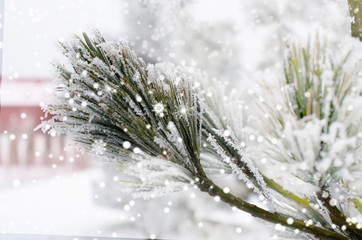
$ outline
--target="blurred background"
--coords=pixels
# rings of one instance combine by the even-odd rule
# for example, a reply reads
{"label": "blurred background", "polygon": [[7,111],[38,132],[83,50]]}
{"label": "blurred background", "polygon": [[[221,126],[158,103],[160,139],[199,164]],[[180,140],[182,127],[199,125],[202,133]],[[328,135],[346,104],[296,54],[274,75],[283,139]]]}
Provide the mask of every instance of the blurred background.
{"label": "blurred background", "polygon": [[[71,148],[71,142],[65,136],[45,135],[40,131],[33,131],[45,116],[41,109],[52,96],[52,61],[64,62],[57,44],[85,31],[91,32],[98,28],[106,38],[113,41],[127,39],[141,58],[150,63],[167,61],[182,65],[189,65],[204,70],[209,76],[243,95],[261,79],[272,81],[281,77],[285,42],[292,39],[306,40],[317,33],[326,38],[330,45],[341,46],[344,37],[349,36],[350,23],[347,0],[313,0],[297,1],[277,0],[265,1],[229,0],[223,1],[211,0],[107,0],[103,1],[87,0],[1,0],[0,19],[2,62],[2,77],[0,92],[0,233],[52,234],[119,237],[171,238],[178,239],[261,239],[273,234],[266,225],[256,221],[248,215],[220,203],[216,203],[209,197],[192,190],[146,201],[132,198],[120,191],[122,178],[115,170],[116,166],[101,163],[85,154],[80,154]],[[260,201],[251,197],[241,182],[226,177],[221,181],[226,181],[240,189],[239,195],[252,201]],[[245,105],[245,111],[253,111]]]}

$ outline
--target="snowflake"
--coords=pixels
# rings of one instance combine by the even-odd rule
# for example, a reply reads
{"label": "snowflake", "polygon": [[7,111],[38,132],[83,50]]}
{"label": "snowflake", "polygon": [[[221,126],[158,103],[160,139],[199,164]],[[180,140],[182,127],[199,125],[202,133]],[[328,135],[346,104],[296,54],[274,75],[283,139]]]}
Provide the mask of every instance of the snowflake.
{"label": "snowflake", "polygon": [[123,144],[122,144],[125,149],[129,149],[131,146],[130,142],[126,141],[124,141]]}
{"label": "snowflake", "polygon": [[185,118],[187,117],[189,112],[190,112],[190,108],[186,107],[188,106],[183,105],[182,106],[181,105],[175,113],[178,118]]}
{"label": "snowflake", "polygon": [[184,107],[183,106],[180,110],[181,115],[182,114],[186,114],[187,113],[187,109]]}
{"label": "snowflake", "polygon": [[93,152],[98,155],[103,155],[104,151],[105,153],[106,147],[105,149],[106,143],[103,142],[103,140],[95,140],[93,144],[92,145],[92,152]]}
{"label": "snowflake", "polygon": [[165,116],[164,115],[164,113],[163,113],[165,109],[164,105],[160,102],[159,102],[157,103],[153,106],[153,108],[154,112],[160,116],[161,117]]}

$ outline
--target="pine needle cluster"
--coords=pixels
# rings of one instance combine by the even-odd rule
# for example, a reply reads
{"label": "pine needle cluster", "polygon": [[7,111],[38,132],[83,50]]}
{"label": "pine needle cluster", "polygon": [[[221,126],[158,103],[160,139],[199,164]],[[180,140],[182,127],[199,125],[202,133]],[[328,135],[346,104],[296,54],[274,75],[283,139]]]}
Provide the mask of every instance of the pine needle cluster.
{"label": "pine needle cluster", "polygon": [[[85,34],[61,45],[69,65],[55,64],[57,84],[54,101],[45,108],[53,117],[41,125],[45,132],[69,135],[78,147],[105,161],[114,162],[119,170],[133,177],[127,189],[136,196],[153,197],[185,189],[191,185],[228,204],[261,219],[275,224],[278,234],[295,238],[314,239],[361,239],[362,209],[361,201],[362,127],[362,86],[358,73],[359,67],[351,69],[347,67],[348,56],[340,62],[335,63],[318,40],[315,45],[303,47],[296,44],[290,44],[285,65],[285,78],[280,82],[281,88],[275,89],[265,86],[263,92],[264,99],[259,96],[259,131],[264,143],[249,147],[245,145],[245,128],[242,113],[239,109],[240,99],[235,98],[207,78],[205,74],[192,68],[178,67],[171,64],[147,64],[134,53],[125,42],[109,42],[98,33],[91,39]],[[234,174],[258,195],[266,205],[250,203],[232,194],[232,188],[218,186],[213,180],[221,174]],[[286,173],[275,169],[281,166],[285,166]],[[288,182],[297,184],[292,188]]]}

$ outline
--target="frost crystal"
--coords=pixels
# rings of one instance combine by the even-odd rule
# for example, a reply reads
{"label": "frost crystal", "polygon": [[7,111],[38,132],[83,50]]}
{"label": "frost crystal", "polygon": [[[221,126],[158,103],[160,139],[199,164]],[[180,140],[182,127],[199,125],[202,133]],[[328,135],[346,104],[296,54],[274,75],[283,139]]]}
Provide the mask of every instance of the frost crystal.
{"label": "frost crystal", "polygon": [[106,150],[106,146],[107,144],[102,141],[104,140],[95,140],[91,147],[92,147],[92,152],[93,152],[98,155],[103,155]]}
{"label": "frost crystal", "polygon": [[163,111],[164,113],[164,105],[160,102],[158,103],[156,103],[153,107],[154,110],[156,114],[157,114],[162,117],[164,115]]}

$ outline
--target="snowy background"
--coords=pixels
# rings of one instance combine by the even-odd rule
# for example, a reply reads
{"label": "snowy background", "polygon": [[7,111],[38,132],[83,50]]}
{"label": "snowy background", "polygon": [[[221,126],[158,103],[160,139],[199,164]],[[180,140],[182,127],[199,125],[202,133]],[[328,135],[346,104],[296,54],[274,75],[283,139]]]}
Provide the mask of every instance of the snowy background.
{"label": "snowy background", "polygon": [[[1,84],[0,151],[0,233],[50,234],[119,237],[131,237],[191,239],[270,239],[273,231],[246,214],[233,210],[221,203],[215,203],[203,194],[190,190],[169,196],[148,201],[134,200],[128,195],[119,193],[121,175],[115,174],[115,167],[102,164],[72,150],[66,152],[62,150],[70,143],[65,137],[44,136],[39,132],[32,131],[39,123],[42,116],[40,108],[52,94],[52,72],[51,62],[63,60],[57,44],[85,31],[89,32],[97,28],[110,40],[127,39],[138,54],[149,62],[168,61],[183,65],[192,65],[204,70],[213,78],[230,84],[230,88],[242,92],[254,87],[257,79],[275,80],[280,76],[283,65],[284,42],[289,39],[306,40],[317,33],[332,46],[343,46],[350,29],[347,0],[315,0],[295,1],[279,0],[265,1],[261,0],[249,1],[228,0],[224,1],[196,0],[144,0],[140,1],[112,0],[103,1],[87,0],[31,0],[5,0],[5,15],[3,29],[3,80]],[[238,195],[248,198],[248,191],[243,188]],[[235,179],[219,179],[236,185]]]}

